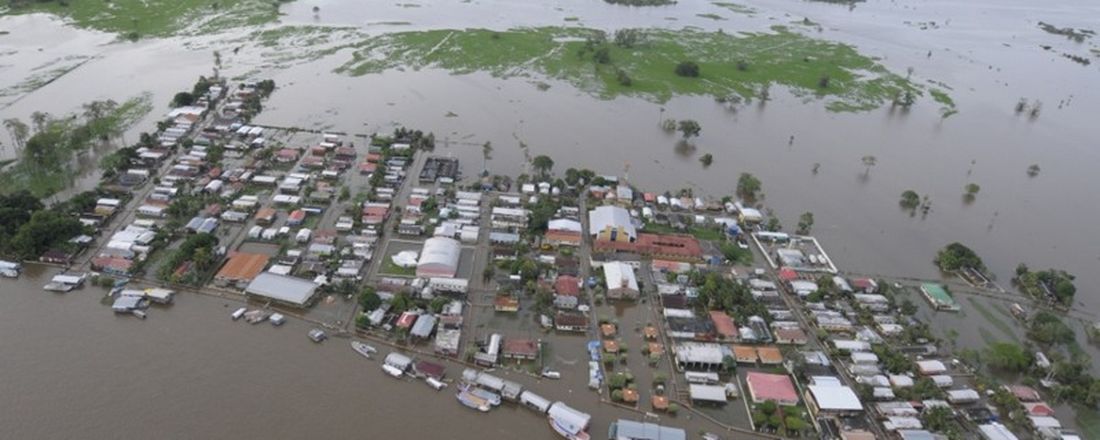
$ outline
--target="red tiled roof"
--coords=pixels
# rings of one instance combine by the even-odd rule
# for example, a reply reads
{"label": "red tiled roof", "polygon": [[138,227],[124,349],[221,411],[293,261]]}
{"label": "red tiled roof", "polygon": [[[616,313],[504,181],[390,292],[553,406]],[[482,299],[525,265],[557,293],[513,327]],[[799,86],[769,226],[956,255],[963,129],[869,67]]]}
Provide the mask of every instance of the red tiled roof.
{"label": "red tiled roof", "polygon": [[270,257],[268,255],[251,253],[238,252],[230,257],[228,261],[217,274],[216,278],[232,281],[250,281],[263,271],[268,262]]}
{"label": "red tiled roof", "polygon": [[709,314],[712,321],[718,334],[726,338],[732,338],[738,334],[736,327],[732,319],[725,313],[721,311],[710,311]]}
{"label": "red tiled roof", "polygon": [[402,328],[408,328],[412,326],[416,321],[420,315],[414,313],[408,312],[404,312],[399,318],[396,324],[397,327]]}
{"label": "red tiled roof", "polygon": [[1022,404],[1026,409],[1030,415],[1035,416],[1044,416],[1051,417],[1055,415],[1055,411],[1044,402],[1027,402]]}
{"label": "red tiled roof", "polygon": [[531,356],[536,356],[538,353],[538,342],[531,339],[506,338],[503,344],[502,353],[508,355]]}
{"label": "red tiled roof", "polygon": [[566,275],[559,275],[555,281],[554,286],[554,290],[558,295],[571,296],[579,296],[580,292],[579,283],[579,279],[575,277]]}
{"label": "red tiled roof", "polygon": [[546,240],[562,242],[580,243],[581,239],[581,232],[562,230],[548,230],[544,236]]}
{"label": "red tiled roof", "polygon": [[794,280],[798,278],[797,272],[793,269],[789,267],[782,267],[778,273],[778,277],[783,280],[788,281]]}
{"label": "red tiled roof", "polygon": [[690,260],[698,260],[702,258],[702,249],[697,239],[689,235],[677,234],[661,234],[639,233],[636,242],[615,242],[603,240],[596,240],[595,245],[597,251],[604,251],[609,250],[631,252],[635,252],[648,255],[659,255],[668,258],[674,258]]}
{"label": "red tiled roof", "polygon": [[756,371],[747,373],[746,381],[751,394],[755,402],[761,402],[769,400],[773,400],[780,404],[794,404],[798,402],[798,395],[791,380],[787,375],[781,374],[774,374],[755,372]]}
{"label": "red tiled roof", "polygon": [[780,351],[777,347],[757,347],[757,353],[761,363],[766,364],[779,364],[783,362],[783,357]]}
{"label": "red tiled roof", "polygon": [[1019,400],[1022,402],[1033,402],[1041,400],[1040,394],[1034,389],[1028,386],[1022,385],[1012,385],[1008,387],[1009,391]]}

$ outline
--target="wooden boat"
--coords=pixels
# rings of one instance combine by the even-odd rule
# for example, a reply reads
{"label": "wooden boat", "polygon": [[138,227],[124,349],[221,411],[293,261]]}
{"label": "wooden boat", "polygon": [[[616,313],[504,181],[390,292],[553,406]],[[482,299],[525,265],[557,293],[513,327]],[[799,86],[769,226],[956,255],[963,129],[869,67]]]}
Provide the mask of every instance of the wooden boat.
{"label": "wooden boat", "polygon": [[369,359],[371,359],[373,354],[377,351],[374,347],[362,342],[353,340],[351,342],[351,346],[356,352]]}
{"label": "wooden boat", "polygon": [[470,387],[469,392],[474,395],[485,400],[493,406],[499,406],[501,402],[501,396],[497,394],[490,391],[475,387]]}

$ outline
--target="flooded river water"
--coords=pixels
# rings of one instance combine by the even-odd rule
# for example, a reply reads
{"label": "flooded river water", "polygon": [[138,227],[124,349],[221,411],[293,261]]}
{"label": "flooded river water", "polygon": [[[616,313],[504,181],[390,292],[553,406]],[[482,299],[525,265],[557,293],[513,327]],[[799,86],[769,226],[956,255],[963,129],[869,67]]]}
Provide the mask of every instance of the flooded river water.
{"label": "flooded river water", "polygon": [[[755,14],[737,14],[698,0],[661,8],[617,8],[595,0],[419,2],[420,8],[386,2],[296,1],[283,6],[283,23],[357,26],[367,33],[412,29],[559,25],[574,15],[582,25],[607,29],[644,26],[758,31],[807,17],[822,27],[812,35],[853,44],[894,71],[945,83],[960,112],[944,120],[932,101],[923,101],[907,113],[886,108],[858,114],[830,113],[821,105],[773,89],[773,101],[730,112],[707,97],[677,97],[663,105],[629,97],[602,101],[559,81],[541,92],[531,79],[497,79],[485,74],[457,75],[431,70],[350,77],[332,72],[351,57],[346,49],[308,63],[277,63],[234,34],[115,43],[113,36],[72,28],[44,15],[1,17],[0,86],[35,85],[0,98],[0,118],[27,117],[33,111],[72,112],[91,99],[123,99],[149,91],[157,109],[126,136],[150,129],[176,91],[188,89],[196,76],[210,73],[215,49],[226,57],[225,74],[273,77],[279,86],[258,122],[274,125],[332,129],[360,133],[391,129],[395,123],[434,131],[441,140],[439,153],[460,156],[469,175],[481,168],[480,144],[490,140],[497,148],[488,168],[499,174],[522,172],[524,153],[552,155],[558,171],[575,166],[624,175],[645,190],[691,189],[714,196],[733,193],[738,172],[751,172],[763,180],[766,203],[789,228],[803,211],[815,213],[815,233],[842,270],[881,275],[936,277],[932,256],[945,244],[958,240],[974,248],[1005,285],[1017,263],[1064,269],[1078,276],[1078,310],[1100,314],[1100,248],[1096,236],[1100,124],[1100,62],[1084,67],[1061,56],[1063,52],[1086,56],[1100,41],[1076,43],[1038,29],[1039,20],[1062,26],[1099,29],[1100,5],[1090,0],[1026,1],[868,1],[853,8],[795,0],[745,0]],[[553,438],[543,420],[513,408],[479,416],[425,386],[391,381],[346,348],[343,340],[318,346],[305,339],[306,324],[293,322],[280,329],[230,322],[225,300],[185,295],[174,308],[143,321],[113,316],[91,288],[61,297],[40,291],[43,280],[32,275],[0,284],[0,367],[11,380],[0,381],[0,425],[5,437],[68,438],[207,437],[436,437],[444,431],[452,438]],[[699,120],[703,130],[691,155],[674,150],[675,138],[657,129],[658,120],[670,118]],[[914,217],[897,209],[899,194],[908,188],[931,197],[932,213]],[[1033,120],[1012,110],[1019,98],[1043,102],[1042,113]],[[26,78],[65,66],[72,69],[47,84],[29,84]],[[982,189],[973,203],[963,203],[965,184],[978,183]],[[715,164],[703,170],[697,157],[712,152]],[[859,158],[873,154],[879,163],[867,171]],[[594,433],[604,429],[612,414],[599,414]],[[77,187],[91,187],[97,175],[88,171]],[[1040,164],[1040,176],[1028,178],[1028,165]],[[724,22],[698,17],[699,13],[720,13]],[[569,386],[547,390],[569,399]]]}
{"label": "flooded river water", "polygon": [[[311,325],[293,319],[281,327],[232,321],[228,315],[241,303],[203,295],[179,295],[171,307],[151,309],[147,320],[112,313],[110,307],[98,303],[105,290],[90,286],[67,294],[54,294],[40,289],[56,269],[31,268],[18,280],[4,280],[0,292],[0,366],[9,380],[0,381],[0,438],[209,438],[444,438],[463,439],[502,438],[557,439],[544,418],[515,405],[505,405],[485,415],[461,406],[453,397],[453,387],[438,392],[418,381],[399,381],[383,374],[377,360],[367,361],[351,350],[346,339],[336,338],[317,345],[305,336]],[[569,375],[560,381],[542,382],[514,375],[508,377],[522,382],[547,398],[563,400],[594,415],[592,433],[603,432],[615,417],[638,418],[632,413],[597,405],[595,394],[583,388],[587,376]],[[461,368],[448,364],[448,377],[460,378]],[[379,344],[381,353],[390,351]]]}

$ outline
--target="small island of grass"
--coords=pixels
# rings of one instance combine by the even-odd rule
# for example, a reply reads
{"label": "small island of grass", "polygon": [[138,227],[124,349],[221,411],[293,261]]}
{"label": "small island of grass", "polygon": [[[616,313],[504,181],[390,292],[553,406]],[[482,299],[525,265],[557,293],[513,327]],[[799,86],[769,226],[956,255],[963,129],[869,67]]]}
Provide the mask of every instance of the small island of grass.
{"label": "small island of grass", "polygon": [[257,25],[275,21],[279,14],[279,5],[289,0],[264,1],[260,0],[227,0],[212,2],[201,0],[115,0],[107,2],[99,1],[33,0],[9,0],[6,10],[0,10],[0,15],[9,15],[33,13],[49,13],[65,18],[80,27],[120,34],[128,39],[135,40],[149,36],[160,37],[183,33],[202,34],[217,30],[249,25]]}
{"label": "small island of grass", "polygon": [[[353,75],[366,75],[404,67],[415,69],[438,68],[461,74],[483,71],[502,78],[541,76],[562,80],[601,98],[608,99],[620,96],[636,96],[655,102],[664,102],[677,95],[739,96],[748,99],[758,96],[763,86],[784,86],[799,98],[823,100],[831,111],[864,111],[880,107],[900,95],[925,96],[927,90],[902,76],[895,74],[849,45],[807,37],[778,26],[772,32],[732,34],[694,30],[639,29],[619,31],[613,37],[595,29],[554,27],[524,28],[501,31],[482,29],[417,31],[388,34],[369,38],[358,46],[351,60],[337,70]],[[698,77],[678,75],[676,66],[687,61],[698,64]],[[935,101],[953,111],[951,99],[938,93]],[[619,33],[631,32],[630,38],[620,38]]]}

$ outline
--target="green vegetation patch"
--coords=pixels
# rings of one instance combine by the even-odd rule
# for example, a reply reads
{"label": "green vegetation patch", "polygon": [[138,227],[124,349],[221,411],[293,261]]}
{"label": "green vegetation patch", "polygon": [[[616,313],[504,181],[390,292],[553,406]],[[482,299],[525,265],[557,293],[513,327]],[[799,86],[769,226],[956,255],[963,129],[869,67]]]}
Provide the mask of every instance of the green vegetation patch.
{"label": "green vegetation patch", "polygon": [[76,154],[115,138],[152,110],[151,95],[144,94],[120,103],[109,101],[97,101],[85,104],[83,114],[57,117],[42,113],[33,114],[30,124],[17,119],[7,119],[2,123],[11,136],[20,160],[0,173],[0,193],[10,193],[26,190],[38,197],[47,197],[66,188],[79,174],[69,166]]}
{"label": "green vegetation patch", "polygon": [[758,11],[756,9],[743,4],[728,2],[716,1],[718,2],[712,2],[713,5],[724,8],[732,12],[749,15],[754,14]]}
{"label": "green vegetation patch", "polygon": [[[416,69],[437,68],[460,74],[484,71],[500,78],[542,76],[563,80],[596,96],[607,99],[619,96],[634,96],[662,103],[676,95],[698,95],[756,97],[761,89],[771,85],[784,86],[801,98],[824,100],[828,109],[835,111],[863,111],[877,108],[907,91],[918,96],[923,95],[923,89],[844,44],[811,38],[777,26],[771,32],[734,35],[690,29],[676,31],[660,29],[639,30],[637,41],[629,45],[613,44],[603,31],[580,28],[543,27],[514,29],[500,32],[482,29],[417,31],[381,35],[364,41],[348,63],[337,70],[357,76],[404,67]],[[699,67],[698,76],[678,76],[675,67],[685,61],[694,61]]]}
{"label": "green vegetation patch", "polygon": [[1079,43],[1083,42],[1095,35],[1095,31],[1088,29],[1076,29],[1069,27],[1061,28],[1051,24],[1039,21],[1038,26],[1044,31],[1051,34],[1064,36],[1066,38]]}
{"label": "green vegetation patch", "polygon": [[1020,339],[1013,330],[1011,325],[1010,325],[994,313],[982,303],[978,300],[974,298],[967,298],[968,301],[985,319],[1002,333],[1010,339],[1018,341]]}
{"label": "green vegetation patch", "polygon": [[391,275],[411,277],[415,275],[416,271],[415,267],[402,267],[394,263],[391,258],[387,257],[383,263],[382,267],[380,269],[380,273],[386,275]]}
{"label": "green vegetation patch", "polygon": [[278,9],[282,1],[242,0],[114,0],[107,1],[85,0],[10,0],[8,9],[1,14],[50,13],[67,19],[77,26],[119,34],[129,39],[136,39],[148,36],[160,37],[184,33],[201,34],[224,29],[249,25],[257,25],[275,21],[279,14]]}
{"label": "green vegetation patch", "polygon": [[676,0],[603,0],[607,3],[612,4],[632,6],[663,6],[676,4]]}
{"label": "green vegetation patch", "polygon": [[710,19],[712,20],[719,21],[725,20],[725,18],[719,15],[711,13],[705,13],[701,14],[696,14],[698,17]]}

